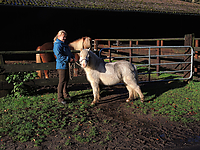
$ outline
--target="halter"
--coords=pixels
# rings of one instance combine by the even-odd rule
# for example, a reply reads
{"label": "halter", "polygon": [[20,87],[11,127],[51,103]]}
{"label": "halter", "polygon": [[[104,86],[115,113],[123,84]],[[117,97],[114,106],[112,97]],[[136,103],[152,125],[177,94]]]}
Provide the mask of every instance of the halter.
{"label": "halter", "polygon": [[[89,57],[88,56],[86,60],[86,58],[81,60],[80,63],[85,60],[87,63],[89,61]],[[84,50],[90,50],[90,48],[88,49],[81,49]]]}
{"label": "halter", "polygon": [[86,62],[90,61],[87,59],[82,59],[80,62],[80,63],[85,60]]}

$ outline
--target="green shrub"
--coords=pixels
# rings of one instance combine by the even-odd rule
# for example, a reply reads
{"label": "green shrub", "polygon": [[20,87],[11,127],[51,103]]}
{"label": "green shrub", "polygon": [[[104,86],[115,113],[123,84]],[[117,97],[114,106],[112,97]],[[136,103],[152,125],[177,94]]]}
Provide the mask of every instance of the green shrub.
{"label": "green shrub", "polygon": [[36,76],[37,78],[37,73],[35,72],[18,72],[14,73],[10,73],[7,77],[6,80],[8,83],[12,83],[13,84],[13,88],[11,92],[14,96],[18,97],[24,95],[29,95],[35,92],[35,89],[34,88],[30,86],[25,84],[25,82],[31,80],[31,79],[35,79]]}

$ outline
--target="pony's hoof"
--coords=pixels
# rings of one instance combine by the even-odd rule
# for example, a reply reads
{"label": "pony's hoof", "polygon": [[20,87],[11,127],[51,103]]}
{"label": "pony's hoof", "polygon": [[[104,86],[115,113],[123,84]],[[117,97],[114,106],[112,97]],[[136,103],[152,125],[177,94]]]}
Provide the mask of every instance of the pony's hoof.
{"label": "pony's hoof", "polygon": [[126,102],[130,102],[129,98],[128,100],[127,98]]}
{"label": "pony's hoof", "polygon": [[95,104],[95,102],[92,102],[90,106],[94,106]]}
{"label": "pony's hoof", "polygon": [[144,101],[144,99],[141,99],[141,103],[145,102]]}

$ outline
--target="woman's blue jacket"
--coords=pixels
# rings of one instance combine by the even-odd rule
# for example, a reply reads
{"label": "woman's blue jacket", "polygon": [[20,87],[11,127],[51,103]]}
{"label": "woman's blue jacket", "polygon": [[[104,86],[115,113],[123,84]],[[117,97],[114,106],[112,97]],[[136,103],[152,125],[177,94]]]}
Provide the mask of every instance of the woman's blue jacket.
{"label": "woman's blue jacket", "polygon": [[54,44],[53,51],[56,57],[57,57],[56,62],[56,69],[68,69],[69,65],[68,66],[68,62],[70,62],[70,59],[75,57],[74,56],[73,54],[72,54],[70,49],[67,43],[68,42],[64,42],[58,39],[54,42]]}

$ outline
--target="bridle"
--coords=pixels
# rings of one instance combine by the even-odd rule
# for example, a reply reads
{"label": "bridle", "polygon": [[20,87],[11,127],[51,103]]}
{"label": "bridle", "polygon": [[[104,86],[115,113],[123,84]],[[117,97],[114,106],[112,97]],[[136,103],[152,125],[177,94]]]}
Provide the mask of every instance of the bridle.
{"label": "bridle", "polygon": [[[85,59],[82,59],[78,62],[83,63],[81,62],[85,60],[88,64],[89,60],[89,53],[87,58],[87,55]],[[89,49],[90,51],[90,48]],[[84,50],[84,49],[83,48],[83,50]]]}
{"label": "bridle", "polygon": [[89,60],[87,57],[86,59],[82,59],[80,62],[80,63],[85,60],[87,63]]}

